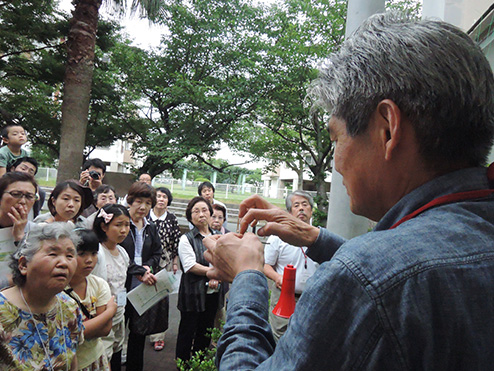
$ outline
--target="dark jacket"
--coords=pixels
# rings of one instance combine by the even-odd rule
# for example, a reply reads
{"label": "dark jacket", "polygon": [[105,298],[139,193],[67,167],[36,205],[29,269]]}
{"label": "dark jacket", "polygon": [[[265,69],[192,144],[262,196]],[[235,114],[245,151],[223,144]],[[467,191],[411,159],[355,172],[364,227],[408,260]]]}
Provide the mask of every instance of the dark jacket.
{"label": "dark jacket", "polygon": [[38,193],[39,199],[35,201],[34,205],[33,206],[33,219],[37,217],[39,214],[43,206],[45,200],[46,194],[46,192],[40,187],[38,187]]}
{"label": "dark jacket", "polygon": [[132,276],[137,275],[143,275],[147,270],[142,266],[146,265],[152,268],[154,273],[158,269],[160,258],[162,253],[161,244],[156,225],[152,222],[148,222],[143,235],[142,265],[138,265],[135,263],[134,258],[135,248],[134,243],[136,232],[136,228],[131,222],[130,230],[125,240],[120,244],[128,253],[130,260],[130,264],[128,268],[127,275],[126,287],[129,292],[131,286]]}

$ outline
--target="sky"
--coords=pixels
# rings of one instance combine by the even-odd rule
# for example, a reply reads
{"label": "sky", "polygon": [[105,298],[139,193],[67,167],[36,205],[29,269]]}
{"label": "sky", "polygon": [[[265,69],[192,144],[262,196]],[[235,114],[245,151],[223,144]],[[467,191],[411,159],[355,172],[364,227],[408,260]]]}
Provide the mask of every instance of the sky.
{"label": "sky", "polygon": [[[159,45],[161,35],[163,31],[160,26],[151,24],[148,20],[139,18],[138,14],[132,15],[134,16],[128,15],[122,18],[121,24],[125,29],[131,40],[134,40],[133,45],[145,48],[153,47]],[[72,0],[60,0],[59,9],[69,13],[73,10]],[[116,18],[103,3],[100,10],[100,15],[107,19],[109,18],[114,19]]]}
{"label": "sky", "polygon": [[[124,16],[120,23],[124,28],[134,46],[138,46],[145,49],[159,46],[161,35],[165,30],[158,25],[154,25],[147,20],[139,18],[138,13],[133,16],[129,15]],[[222,144],[220,149],[216,156],[219,159],[228,159],[230,164],[240,164],[249,160],[247,157],[232,153],[226,144]],[[73,10],[72,0],[60,0],[59,5],[59,9],[69,13]],[[100,10],[100,15],[107,19],[114,19],[115,17],[110,13],[108,8],[103,4]],[[262,168],[266,163],[261,162],[254,162],[243,165],[238,165],[251,169]]]}

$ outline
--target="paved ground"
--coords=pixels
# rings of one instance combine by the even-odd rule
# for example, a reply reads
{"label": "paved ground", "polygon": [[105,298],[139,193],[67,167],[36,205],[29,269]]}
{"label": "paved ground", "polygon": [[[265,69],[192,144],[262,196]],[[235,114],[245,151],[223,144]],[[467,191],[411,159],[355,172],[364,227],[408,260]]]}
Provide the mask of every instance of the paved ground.
{"label": "paved ground", "polygon": [[[177,294],[172,294],[170,298],[169,323],[169,327],[165,335],[165,348],[161,351],[158,352],[154,350],[151,343],[147,339],[144,355],[144,371],[153,371],[164,370],[171,371],[176,370],[175,353],[175,348],[178,331],[178,327],[180,319],[180,314],[176,306],[177,304]],[[132,371],[131,369],[126,371]]]}

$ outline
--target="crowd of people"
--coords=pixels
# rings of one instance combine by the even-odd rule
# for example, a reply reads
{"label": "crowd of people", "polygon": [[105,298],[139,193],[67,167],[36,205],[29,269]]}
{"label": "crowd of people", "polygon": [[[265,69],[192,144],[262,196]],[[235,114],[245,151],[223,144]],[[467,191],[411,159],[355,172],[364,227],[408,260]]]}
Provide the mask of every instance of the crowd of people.
{"label": "crowd of people", "polygon": [[[187,361],[196,350],[203,350],[211,344],[206,331],[213,326],[219,308],[223,307],[227,285],[223,286],[216,279],[208,280],[205,273],[209,265],[204,259],[202,239],[212,234],[226,233],[226,206],[214,199],[214,185],[206,181],[199,186],[198,195],[187,205],[186,216],[192,227],[189,233],[182,234],[177,217],[168,209],[174,198],[167,187],[153,188],[149,174],[143,174],[131,186],[120,204],[114,187],[103,183],[107,167],[99,158],[85,161],[78,180],[69,180],[56,184],[48,198],[34,179],[38,169],[38,162],[14,145],[25,143],[25,134],[21,125],[8,125],[2,132],[5,144],[0,151],[7,154],[6,172],[0,179],[0,227],[9,233],[13,252],[10,263],[11,273],[0,273],[0,286],[4,289],[0,294],[0,366],[19,369],[120,370],[124,363],[128,370],[143,370],[145,338],[149,335],[156,351],[162,350],[168,322],[169,300],[168,296],[140,316],[128,299],[126,294],[141,284],[153,286],[157,281],[156,273],[164,269],[174,274],[180,269],[184,272],[178,295],[181,318],[176,350],[177,358]],[[48,212],[41,212],[45,199]]]}

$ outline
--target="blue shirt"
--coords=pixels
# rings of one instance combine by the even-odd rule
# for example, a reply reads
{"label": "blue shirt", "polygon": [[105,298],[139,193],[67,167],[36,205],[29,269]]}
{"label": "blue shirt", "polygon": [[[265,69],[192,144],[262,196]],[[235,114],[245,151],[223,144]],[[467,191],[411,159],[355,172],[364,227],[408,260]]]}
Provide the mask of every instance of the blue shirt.
{"label": "blue shirt", "polygon": [[452,193],[489,188],[485,168],[470,168],[447,174],[423,185],[402,198],[383,218],[372,232],[347,241],[322,228],[317,240],[309,250],[309,256],[319,262],[326,260],[311,278],[297,305],[287,330],[275,349],[268,321],[268,292],[266,278],[257,270],[239,273],[232,284],[224,333],[218,344],[217,362],[221,370],[261,369],[266,370],[345,370],[349,369],[444,370],[490,370],[494,363],[494,210],[493,197],[444,205],[430,209],[394,229],[388,230],[396,221],[437,197]]}

